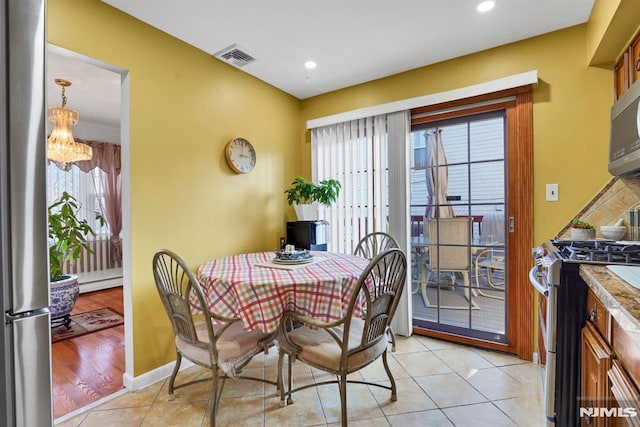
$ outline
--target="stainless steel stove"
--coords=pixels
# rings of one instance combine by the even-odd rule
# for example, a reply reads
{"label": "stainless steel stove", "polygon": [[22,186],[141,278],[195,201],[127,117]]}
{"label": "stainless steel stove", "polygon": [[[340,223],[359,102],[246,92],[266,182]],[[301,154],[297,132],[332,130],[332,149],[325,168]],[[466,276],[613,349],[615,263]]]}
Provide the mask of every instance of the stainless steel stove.
{"label": "stainless steel stove", "polygon": [[563,240],[550,240],[532,250],[536,266],[530,270],[529,279],[533,287],[540,294],[538,310],[540,330],[543,336],[538,341],[538,356],[546,360],[543,382],[545,392],[545,411],[547,426],[575,426],[580,424],[578,412],[578,401],[580,394],[580,340],[581,332],[586,320],[586,303],[587,285],[579,274],[580,264],[598,264],[609,265],[640,264],[640,242],[634,241],[598,240],[583,241]]}

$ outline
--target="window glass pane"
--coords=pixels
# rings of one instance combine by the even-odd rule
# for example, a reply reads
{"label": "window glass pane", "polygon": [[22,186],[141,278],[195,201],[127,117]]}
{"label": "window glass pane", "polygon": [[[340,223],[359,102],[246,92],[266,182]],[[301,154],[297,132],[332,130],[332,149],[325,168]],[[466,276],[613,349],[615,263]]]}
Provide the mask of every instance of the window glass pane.
{"label": "window glass pane", "polygon": [[471,174],[471,199],[472,203],[492,204],[503,204],[505,201],[504,161],[495,161],[491,162],[470,164]]}
{"label": "window glass pane", "polygon": [[[78,207],[78,218],[87,221],[96,234],[96,239],[109,234],[109,229],[107,223],[101,224],[97,217],[101,214],[100,199],[104,198],[104,194],[101,188],[96,189],[92,172],[86,173],[80,170],[77,166],[73,166],[67,171],[62,170],[52,163],[47,166],[47,200],[49,205],[58,199],[65,191],[77,199]],[[103,174],[105,173],[97,168],[94,172]],[[94,236],[88,236],[88,240],[94,239]]]}
{"label": "window glass pane", "polygon": [[463,163],[468,161],[468,130],[467,123],[462,123],[442,127],[441,130],[442,141],[444,146],[448,164]]}
{"label": "window glass pane", "polygon": [[411,215],[423,215],[425,214],[428,197],[429,194],[426,179],[427,169],[421,169],[419,170],[411,170],[411,192],[410,197]]}
{"label": "window glass pane", "polygon": [[500,160],[504,159],[504,122],[502,117],[491,118],[471,121],[469,124],[470,128],[470,158],[472,162],[488,160]]}
{"label": "window glass pane", "polygon": [[463,164],[461,165],[453,165],[446,168],[448,173],[440,173],[447,178],[447,200],[454,206],[454,210],[458,215],[458,211],[455,205],[469,204],[469,185],[468,164]]}

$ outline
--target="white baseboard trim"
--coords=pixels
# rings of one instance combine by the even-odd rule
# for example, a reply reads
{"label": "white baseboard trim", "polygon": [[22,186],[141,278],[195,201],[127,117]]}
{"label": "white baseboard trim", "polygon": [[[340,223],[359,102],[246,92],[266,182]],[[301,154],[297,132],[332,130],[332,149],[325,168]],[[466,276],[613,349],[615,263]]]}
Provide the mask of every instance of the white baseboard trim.
{"label": "white baseboard trim", "polygon": [[117,278],[88,283],[80,283],[80,293],[83,293],[112,288],[122,286],[122,277]]}
{"label": "white baseboard trim", "polygon": [[532,362],[538,364],[539,362],[539,356],[538,352],[533,352],[532,355]]}
{"label": "white baseboard trim", "polygon": [[111,269],[78,274],[78,279],[80,286],[80,293],[91,292],[93,291],[111,288],[123,285],[123,280],[122,267]]}
{"label": "white baseboard trim", "polygon": [[[176,362],[171,362],[136,377],[131,376],[127,373],[123,374],[123,385],[129,390],[133,392],[170,377]],[[181,371],[194,365],[194,364],[183,357],[180,370]]]}

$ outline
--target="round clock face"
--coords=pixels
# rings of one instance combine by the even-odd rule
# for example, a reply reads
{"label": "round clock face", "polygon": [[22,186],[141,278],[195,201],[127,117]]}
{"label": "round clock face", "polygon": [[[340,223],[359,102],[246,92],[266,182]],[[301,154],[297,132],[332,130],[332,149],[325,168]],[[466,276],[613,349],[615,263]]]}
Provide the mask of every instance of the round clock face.
{"label": "round clock face", "polygon": [[243,138],[234,138],[225,146],[225,155],[227,162],[232,170],[237,173],[248,173],[253,169],[256,163],[256,154],[254,149],[250,142]]}

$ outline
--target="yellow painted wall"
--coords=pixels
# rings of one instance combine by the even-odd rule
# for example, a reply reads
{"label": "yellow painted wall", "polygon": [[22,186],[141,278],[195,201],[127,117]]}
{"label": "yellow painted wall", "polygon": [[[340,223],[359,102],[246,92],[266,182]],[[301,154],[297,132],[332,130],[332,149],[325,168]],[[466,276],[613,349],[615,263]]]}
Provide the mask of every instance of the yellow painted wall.
{"label": "yellow painted wall", "polygon": [[[139,375],[170,361],[173,356],[170,327],[156,293],[151,272],[151,257],[162,246],[179,252],[193,268],[210,258],[234,253],[275,248],[291,213],[281,193],[295,174],[310,176],[310,139],[304,125],[306,120],[363,107],[463,87],[537,68],[540,80],[534,91],[534,243],[552,236],[608,182],[607,161],[610,106],[613,98],[612,70],[587,66],[598,39],[583,25],[300,101],[97,0],[48,0],[47,37],[51,43],[129,70],[131,91],[130,120],[133,320],[134,340],[134,375]],[[235,135],[250,139],[258,152],[257,169],[245,176],[235,175],[226,167],[222,150],[225,143]],[[545,183],[559,183],[560,202],[544,202]],[[601,31],[606,25],[598,24],[593,31]]]}
{"label": "yellow painted wall", "polygon": [[628,46],[639,29],[640,3],[636,0],[596,0],[587,24],[587,57],[590,65],[611,69],[622,55],[624,49]]}
{"label": "yellow painted wall", "polygon": [[[154,252],[163,247],[178,253],[194,268],[206,260],[235,253],[275,249],[283,232],[288,211],[283,191],[298,172],[300,133],[299,101],[284,93],[97,0],[48,0],[47,39],[51,43],[129,70],[130,89],[131,223],[134,355],[134,375],[140,375],[172,360],[174,356],[171,329],[156,291],[152,276],[151,262]],[[249,175],[235,175],[225,164],[223,146],[234,136],[243,136],[252,142],[257,152],[257,165]]]}
{"label": "yellow painted wall", "polygon": [[[302,102],[302,120],[307,120],[369,106],[468,86],[536,69],[539,75],[539,83],[533,88],[534,154],[534,242],[541,242],[554,236],[611,178],[607,170],[610,110],[613,100],[613,79],[611,70],[586,66],[586,24],[418,69],[331,93],[307,99]],[[545,183],[559,183],[559,202],[545,202]],[[310,159],[310,144],[305,141],[301,159]],[[310,177],[310,160],[303,164],[303,173]]]}

